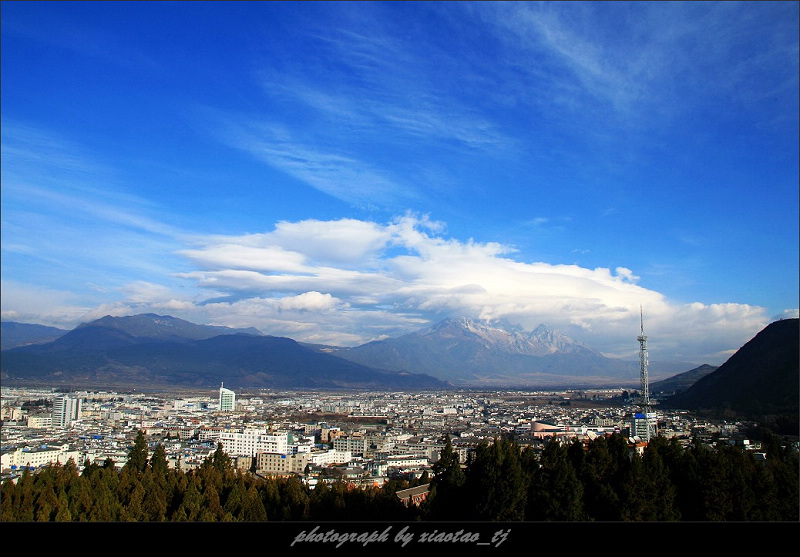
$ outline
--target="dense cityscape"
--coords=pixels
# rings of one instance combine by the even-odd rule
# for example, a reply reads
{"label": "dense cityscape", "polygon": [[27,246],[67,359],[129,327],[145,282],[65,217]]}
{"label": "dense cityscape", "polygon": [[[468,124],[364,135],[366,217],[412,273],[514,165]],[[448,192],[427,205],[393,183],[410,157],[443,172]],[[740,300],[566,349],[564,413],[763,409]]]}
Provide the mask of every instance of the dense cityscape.
{"label": "dense cityscape", "polygon": [[[101,463],[110,458],[121,469],[139,431],[144,432],[151,450],[162,443],[170,466],[186,471],[199,467],[221,444],[239,469],[266,476],[299,474],[311,488],[322,478],[345,477],[351,482],[379,486],[390,478],[412,479],[421,477],[438,459],[448,434],[462,464],[481,441],[508,437],[539,450],[551,439],[587,441],[617,432],[628,438],[632,450],[642,451],[645,444],[636,430],[636,416],[642,417],[632,393],[622,389],[560,391],[422,392],[283,392],[266,390],[242,395],[221,386],[219,392],[202,393],[86,392],[59,393],[51,389],[4,389],[2,393],[2,478],[16,478],[25,467],[37,468],[73,459],[80,468],[86,460]],[[721,439],[741,445],[763,459],[759,442],[748,439],[745,428],[753,424],[698,419],[685,411],[653,412],[659,435],[687,444],[698,438],[712,444]]]}
{"label": "dense cityscape", "polygon": [[706,521],[797,522],[798,512],[797,442],[784,440],[753,423],[705,420],[684,411],[660,409],[655,397],[650,415],[642,413],[637,392],[620,389],[530,391],[330,392],[261,390],[236,392],[221,385],[218,391],[130,392],[19,388],[2,390],[2,522],[180,522],[313,523],[288,531],[287,543],[384,540],[392,527],[339,538],[335,528],[320,532],[321,523],[387,522],[423,525],[455,520],[494,525],[494,531],[399,531],[393,541],[407,544],[413,537],[487,545],[504,543],[512,529],[495,529],[503,522],[702,522]]}

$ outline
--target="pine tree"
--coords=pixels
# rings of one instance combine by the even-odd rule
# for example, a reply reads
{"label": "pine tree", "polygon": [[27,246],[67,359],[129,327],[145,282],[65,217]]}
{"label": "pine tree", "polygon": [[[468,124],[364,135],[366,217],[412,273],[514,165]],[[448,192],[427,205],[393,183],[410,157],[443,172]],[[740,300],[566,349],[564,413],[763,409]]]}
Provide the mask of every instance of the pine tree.
{"label": "pine tree", "polygon": [[160,442],[155,449],[149,463],[152,470],[156,475],[166,476],[169,467],[167,459],[166,451]]}
{"label": "pine tree", "polygon": [[147,494],[141,482],[137,482],[131,494],[126,508],[127,518],[128,521],[142,521],[147,519],[144,508],[144,502],[147,496]]}
{"label": "pine tree", "polygon": [[46,469],[41,471],[36,475],[35,488],[35,521],[40,522],[49,522],[56,515],[58,504],[58,499],[54,489],[54,479],[51,466]]}
{"label": "pine tree", "polygon": [[567,447],[556,438],[551,438],[542,453],[541,464],[530,484],[525,514],[525,520],[566,521],[583,521],[585,517],[582,500],[583,494],[583,487],[578,479],[574,468],[567,457]]}
{"label": "pine tree", "polygon": [[9,522],[17,520],[17,509],[15,503],[15,483],[10,479],[6,479],[0,487],[0,522]]}
{"label": "pine tree", "polygon": [[724,463],[724,458],[718,450],[704,449],[697,453],[698,469],[698,475],[701,480],[697,486],[701,499],[702,506],[700,520],[713,521],[727,521],[732,514],[733,504],[731,495],[728,470]]}
{"label": "pine tree", "polygon": [[620,509],[619,496],[611,485],[611,479],[614,469],[612,459],[605,436],[600,436],[591,441],[583,462],[583,467],[579,474],[579,479],[584,489],[584,504],[586,513],[589,520],[615,521],[620,519]]}
{"label": "pine tree", "polygon": [[671,477],[669,469],[661,455],[667,451],[667,442],[665,438],[659,436],[652,439],[645,450],[642,460],[646,482],[645,491],[652,509],[652,516],[649,520],[662,521],[678,521],[681,517],[677,502],[677,489]]}
{"label": "pine tree", "polygon": [[166,520],[166,516],[168,505],[166,495],[167,478],[157,474],[151,470],[146,470],[141,479],[141,485],[146,495],[142,503],[142,520],[157,522]]}
{"label": "pine tree", "polygon": [[123,468],[129,468],[137,472],[143,472],[148,462],[148,448],[146,439],[143,431],[139,430],[133,446],[128,455],[128,459]]}
{"label": "pine tree", "polygon": [[240,521],[249,522],[262,522],[267,521],[267,513],[259,493],[255,486],[251,484],[245,495],[239,519]]}
{"label": "pine tree", "polygon": [[205,485],[204,483],[202,504],[204,509],[204,516],[203,520],[208,521],[219,521],[223,520],[225,516],[225,512],[220,502],[219,494],[213,484],[207,483]]}
{"label": "pine tree", "polygon": [[212,462],[215,469],[224,476],[233,470],[233,463],[229,455],[224,451],[222,443],[220,441],[217,445],[216,449],[212,456]]}
{"label": "pine tree", "polygon": [[88,519],[93,522],[106,522],[117,521],[121,507],[115,494],[111,487],[105,481],[108,476],[104,476],[93,491],[93,500]]}
{"label": "pine tree", "polygon": [[279,495],[281,503],[284,509],[284,515],[286,520],[291,520],[295,521],[307,519],[309,514],[309,498],[307,489],[298,477],[293,476],[280,483],[279,490]]}
{"label": "pine tree", "polygon": [[92,461],[87,458],[84,462],[82,475],[89,477],[97,470],[100,468],[96,463]]}
{"label": "pine tree", "polygon": [[777,458],[770,459],[768,452],[766,464],[767,477],[771,479],[770,483],[776,487],[777,496],[774,500],[775,506],[775,512],[781,521],[800,521],[800,507],[798,503],[800,496],[798,468],[798,451],[785,451]]}
{"label": "pine tree", "polygon": [[70,514],[74,520],[87,522],[93,501],[91,493],[91,483],[90,476],[87,476],[87,469],[85,469],[83,474],[79,477],[78,481],[72,483],[67,493]]}
{"label": "pine tree", "polygon": [[650,507],[649,492],[647,488],[647,478],[644,471],[641,457],[635,452],[631,458],[631,464],[626,473],[620,500],[621,508],[620,512],[622,520],[627,521],[648,521],[655,520],[655,515]]}
{"label": "pine tree", "polygon": [[233,485],[229,492],[228,492],[223,505],[223,510],[235,518],[239,516],[242,508],[244,497],[241,484],[238,482]]}
{"label": "pine tree", "polygon": [[424,507],[426,513],[431,520],[448,520],[466,517],[466,508],[464,504],[464,486],[466,482],[466,476],[461,466],[458,453],[454,451],[449,435],[445,438],[445,446],[441,452],[438,460],[433,464],[432,469],[434,476],[430,483],[430,492]]}
{"label": "pine tree", "polygon": [[54,518],[55,521],[60,522],[72,522],[72,517],[71,513],[69,509],[69,501],[66,492],[61,492],[58,499],[58,509]]}
{"label": "pine tree", "polygon": [[34,479],[27,466],[23,469],[23,473],[15,490],[15,496],[18,502],[16,506],[17,508],[17,520],[25,522],[33,522],[35,518],[34,500],[35,496],[34,491]]}
{"label": "pine tree", "polygon": [[474,511],[474,519],[484,521],[511,521],[523,519],[526,500],[527,478],[523,473],[520,457],[520,448],[516,443],[506,439],[495,439],[491,445],[482,442],[476,450],[474,459],[469,466],[466,485],[468,490],[472,495],[472,507]]}
{"label": "pine tree", "polygon": [[182,499],[179,509],[179,516],[185,516],[187,521],[196,521],[202,513],[203,509],[202,503],[203,499],[199,486],[199,482],[196,477],[192,477],[189,482]]}

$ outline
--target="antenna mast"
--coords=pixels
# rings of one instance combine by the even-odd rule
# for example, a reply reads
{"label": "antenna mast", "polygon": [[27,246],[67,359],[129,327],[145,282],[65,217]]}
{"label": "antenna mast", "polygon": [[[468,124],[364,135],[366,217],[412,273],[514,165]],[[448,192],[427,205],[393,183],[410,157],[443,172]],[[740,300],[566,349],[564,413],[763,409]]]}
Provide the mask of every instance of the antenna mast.
{"label": "antenna mast", "polygon": [[637,338],[640,345],[640,375],[642,394],[642,404],[645,423],[645,441],[649,443],[651,436],[651,427],[650,423],[651,405],[649,395],[648,364],[647,337],[644,333],[643,324],[643,314],[641,304],[640,307],[640,334]]}

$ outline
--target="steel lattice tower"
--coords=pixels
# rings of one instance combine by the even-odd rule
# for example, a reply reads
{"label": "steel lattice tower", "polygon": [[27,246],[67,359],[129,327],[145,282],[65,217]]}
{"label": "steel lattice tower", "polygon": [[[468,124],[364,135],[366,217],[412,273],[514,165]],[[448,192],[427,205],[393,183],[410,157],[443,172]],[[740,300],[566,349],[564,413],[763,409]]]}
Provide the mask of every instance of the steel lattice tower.
{"label": "steel lattice tower", "polygon": [[641,400],[645,423],[645,441],[649,443],[652,429],[650,422],[651,407],[649,395],[648,362],[647,337],[644,333],[643,324],[643,315],[641,305],[640,307],[640,334],[637,338],[640,346],[640,375],[642,395]]}

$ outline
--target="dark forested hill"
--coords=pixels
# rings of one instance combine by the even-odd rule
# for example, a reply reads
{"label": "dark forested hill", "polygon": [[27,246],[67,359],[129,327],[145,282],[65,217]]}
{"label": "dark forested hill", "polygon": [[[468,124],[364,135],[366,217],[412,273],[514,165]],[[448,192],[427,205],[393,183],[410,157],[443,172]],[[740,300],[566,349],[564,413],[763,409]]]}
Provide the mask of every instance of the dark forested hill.
{"label": "dark forested hill", "polygon": [[800,412],[800,320],[795,318],[776,321],[767,326],[715,371],[700,379],[685,391],[663,401],[662,406],[689,409],[764,421],[774,420],[797,431]]}

